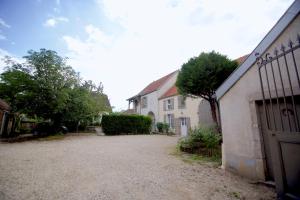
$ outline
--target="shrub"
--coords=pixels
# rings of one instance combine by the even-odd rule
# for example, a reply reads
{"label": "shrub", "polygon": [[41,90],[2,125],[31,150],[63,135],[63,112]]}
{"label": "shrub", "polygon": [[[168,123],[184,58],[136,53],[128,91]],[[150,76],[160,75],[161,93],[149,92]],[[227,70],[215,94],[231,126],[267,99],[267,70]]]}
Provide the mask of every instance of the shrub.
{"label": "shrub", "polygon": [[156,125],[159,132],[163,133],[164,132],[168,133],[169,131],[169,125],[166,123],[160,122],[159,121]]}
{"label": "shrub", "polygon": [[201,153],[209,156],[213,156],[214,152],[216,152],[215,150],[221,149],[219,145],[221,140],[221,136],[215,129],[211,127],[207,128],[208,127],[200,127],[190,130],[189,136],[181,139],[178,143],[180,150],[191,153]]}
{"label": "shrub", "polygon": [[130,134],[148,134],[150,133],[152,121],[150,117],[146,116],[138,115],[122,115],[112,114],[110,115],[104,115],[102,118],[102,126],[103,132],[107,135],[111,135]]}
{"label": "shrub", "polygon": [[163,131],[167,133],[169,132],[169,124],[167,123],[163,123]]}
{"label": "shrub", "polygon": [[45,136],[54,135],[59,133],[66,134],[68,132],[68,128],[65,126],[60,125],[56,126],[53,123],[49,122],[38,122],[35,127],[32,129],[32,133],[36,136]]}
{"label": "shrub", "polygon": [[159,132],[163,132],[164,124],[165,123],[159,122],[156,124],[156,126]]}

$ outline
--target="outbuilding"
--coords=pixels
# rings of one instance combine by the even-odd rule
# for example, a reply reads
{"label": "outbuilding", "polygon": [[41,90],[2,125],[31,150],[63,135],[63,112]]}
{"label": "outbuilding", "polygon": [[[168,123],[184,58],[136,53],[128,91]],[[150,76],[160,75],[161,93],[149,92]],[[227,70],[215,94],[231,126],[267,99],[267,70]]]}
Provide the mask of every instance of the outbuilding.
{"label": "outbuilding", "polygon": [[222,165],[225,169],[239,174],[257,181],[261,181],[275,184],[278,196],[300,199],[300,193],[300,77],[300,0],[296,0],[289,8],[279,20],[247,58],[216,91],[216,95],[220,106],[220,112],[223,138],[222,155]]}

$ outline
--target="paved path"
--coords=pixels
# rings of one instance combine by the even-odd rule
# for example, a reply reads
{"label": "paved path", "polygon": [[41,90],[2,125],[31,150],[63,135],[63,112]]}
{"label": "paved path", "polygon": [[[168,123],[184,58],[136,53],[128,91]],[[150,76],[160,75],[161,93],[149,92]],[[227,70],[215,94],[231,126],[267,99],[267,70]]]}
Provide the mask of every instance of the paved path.
{"label": "paved path", "polygon": [[70,136],[62,140],[52,141],[34,141],[9,144],[0,142],[0,199],[30,200],[35,199],[52,200],[56,199],[67,200],[94,200],[98,199],[109,200],[115,200],[124,199],[128,200],[143,199],[164,200],[215,199],[271,199],[275,198],[273,190],[263,186],[250,184],[245,180],[219,169],[205,165],[185,163],[179,157],[170,154],[174,148],[178,138],[174,137],[153,135],[140,135],[138,136]]}

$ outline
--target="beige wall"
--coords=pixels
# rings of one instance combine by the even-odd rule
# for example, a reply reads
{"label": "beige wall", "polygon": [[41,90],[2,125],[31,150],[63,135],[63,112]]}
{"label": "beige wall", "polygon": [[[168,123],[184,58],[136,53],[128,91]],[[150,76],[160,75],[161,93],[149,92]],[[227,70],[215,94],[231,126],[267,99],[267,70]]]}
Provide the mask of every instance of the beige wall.
{"label": "beige wall", "polygon": [[[210,124],[204,124],[207,122],[212,122],[209,106],[208,108],[206,107],[210,105],[206,103],[203,103],[205,100],[201,98],[195,98],[187,97],[186,100],[186,107],[184,108],[178,108],[178,95],[175,96],[174,96],[162,99],[159,100],[159,111],[160,115],[159,116],[159,120],[160,122],[164,122],[164,115],[170,114],[174,114],[174,118],[180,118],[185,117],[190,119],[190,127],[193,128],[197,127],[199,124],[199,115],[201,115],[202,122],[201,125],[212,125]],[[163,101],[166,100],[174,98],[174,109],[172,110],[168,110],[164,111],[164,105]],[[198,110],[202,111],[200,114]],[[199,105],[201,106],[199,110],[199,108]],[[176,129],[175,132],[177,132]]]}
{"label": "beige wall", "polygon": [[[220,107],[221,118],[223,138],[223,152],[222,165],[228,170],[234,171],[247,177],[258,180],[265,180],[264,169],[264,160],[262,150],[262,145],[258,120],[257,115],[255,100],[261,99],[260,84],[258,73],[258,68],[255,63],[241,78],[219,101]],[[299,15],[289,26],[284,32],[267,51],[274,53],[273,52],[275,47],[279,48],[282,43],[287,44],[290,38],[295,41],[297,37],[297,33],[300,33],[300,20]],[[299,53],[296,59],[300,60]],[[291,62],[290,57],[287,62]],[[293,83],[295,83],[294,78],[292,78]]]}

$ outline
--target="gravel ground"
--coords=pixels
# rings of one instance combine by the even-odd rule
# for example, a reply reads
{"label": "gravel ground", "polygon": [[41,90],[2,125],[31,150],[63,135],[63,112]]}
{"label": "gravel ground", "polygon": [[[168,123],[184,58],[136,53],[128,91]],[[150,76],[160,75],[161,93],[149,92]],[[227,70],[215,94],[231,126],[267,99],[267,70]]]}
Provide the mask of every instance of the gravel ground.
{"label": "gravel ground", "polygon": [[102,199],[107,200],[115,200],[124,199],[128,200],[143,199],[163,200],[218,199],[275,199],[275,194],[273,190],[264,186],[252,184],[246,180],[217,168],[202,164],[194,164],[183,162],[181,158],[171,154],[179,138],[159,135],[140,135],[136,136],[69,136],[62,140],[48,141],[31,141],[10,144],[6,143],[0,143],[0,199],[30,200],[35,199],[51,200],[55,199],[90,200]]}

